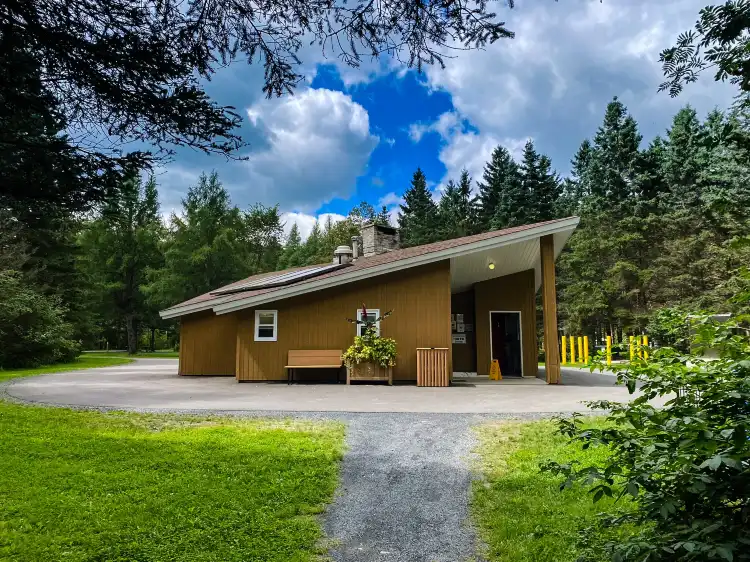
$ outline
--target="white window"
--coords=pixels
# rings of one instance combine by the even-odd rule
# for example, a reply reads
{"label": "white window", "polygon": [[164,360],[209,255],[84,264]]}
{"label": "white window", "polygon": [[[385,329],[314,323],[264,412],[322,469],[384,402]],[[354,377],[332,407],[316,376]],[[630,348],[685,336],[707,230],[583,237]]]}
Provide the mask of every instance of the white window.
{"label": "white window", "polygon": [[278,312],[275,310],[255,310],[255,341],[277,341],[277,320]]}
{"label": "white window", "polygon": [[[374,321],[380,317],[380,309],[371,309],[367,308],[367,319]],[[356,325],[357,331],[357,335],[362,337],[366,325],[359,323]],[[363,317],[363,310],[358,308],[357,313],[357,320],[361,322],[366,319]],[[380,334],[380,323],[378,320],[375,324],[375,332],[378,337]]]}

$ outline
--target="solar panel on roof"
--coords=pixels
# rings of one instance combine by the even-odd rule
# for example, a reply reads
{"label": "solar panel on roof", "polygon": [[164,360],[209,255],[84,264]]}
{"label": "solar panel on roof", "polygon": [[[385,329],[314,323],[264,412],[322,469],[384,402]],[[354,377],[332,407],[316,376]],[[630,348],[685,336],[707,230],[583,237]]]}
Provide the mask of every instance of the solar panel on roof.
{"label": "solar panel on roof", "polygon": [[251,290],[276,287],[291,284],[303,280],[318,276],[325,273],[348,266],[350,264],[332,264],[322,266],[289,272],[282,274],[258,279],[223,289],[212,291],[211,294],[216,295],[226,295]]}

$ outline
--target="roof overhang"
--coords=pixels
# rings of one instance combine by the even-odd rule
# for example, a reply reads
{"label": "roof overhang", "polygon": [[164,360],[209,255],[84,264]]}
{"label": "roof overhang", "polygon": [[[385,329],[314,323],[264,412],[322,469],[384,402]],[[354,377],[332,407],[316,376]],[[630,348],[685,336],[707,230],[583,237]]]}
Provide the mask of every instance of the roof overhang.
{"label": "roof overhang", "polygon": [[[544,236],[553,235],[555,244],[555,256],[557,256],[578,224],[579,217],[569,218],[503,235],[444,249],[370,267],[345,270],[341,274],[282,287],[275,290],[238,299],[236,294],[223,298],[171,308],[160,312],[162,318],[173,318],[201,311],[212,310],[217,314],[225,314],[313,292],[440,261],[451,260],[451,281],[453,293],[461,289],[459,285],[468,281],[457,281],[454,289],[454,272],[458,273],[470,263],[475,270],[478,264],[484,265],[486,259],[495,259],[496,267],[489,278],[502,276],[521,271],[538,267],[539,244],[538,239]],[[476,273],[474,282],[483,280],[486,267],[482,267],[482,274]],[[532,250],[535,246],[536,254]]]}

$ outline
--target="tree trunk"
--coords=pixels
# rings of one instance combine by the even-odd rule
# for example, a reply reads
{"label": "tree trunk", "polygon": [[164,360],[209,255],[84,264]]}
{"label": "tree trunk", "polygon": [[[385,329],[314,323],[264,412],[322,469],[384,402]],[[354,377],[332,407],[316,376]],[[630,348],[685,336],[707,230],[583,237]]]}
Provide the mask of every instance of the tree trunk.
{"label": "tree trunk", "polygon": [[135,354],[137,351],[137,332],[136,319],[134,314],[128,314],[125,316],[125,320],[127,335],[127,345],[129,354]]}
{"label": "tree trunk", "polygon": [[153,352],[155,351],[155,333],[156,329],[153,327],[151,327],[150,344],[150,351]]}

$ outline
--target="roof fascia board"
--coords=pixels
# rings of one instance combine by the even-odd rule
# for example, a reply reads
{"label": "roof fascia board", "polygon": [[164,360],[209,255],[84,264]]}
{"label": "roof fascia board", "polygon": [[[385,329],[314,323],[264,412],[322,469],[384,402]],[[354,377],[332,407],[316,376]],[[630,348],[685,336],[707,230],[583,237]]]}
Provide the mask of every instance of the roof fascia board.
{"label": "roof fascia board", "polygon": [[455,256],[478,252],[491,248],[527,241],[547,235],[574,229],[579,222],[578,216],[554,223],[524,230],[504,236],[495,237],[408,258],[323,279],[315,280],[299,285],[291,285],[280,290],[224,303],[213,303],[213,310],[217,315],[229,313],[239,310],[304,294],[323,288],[335,287],[346,283],[448,259]]}

